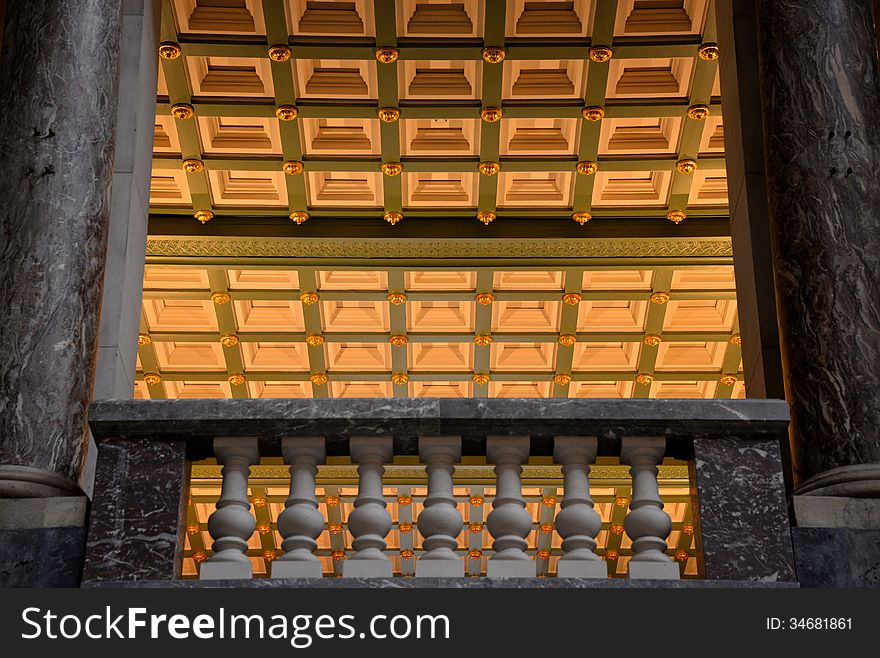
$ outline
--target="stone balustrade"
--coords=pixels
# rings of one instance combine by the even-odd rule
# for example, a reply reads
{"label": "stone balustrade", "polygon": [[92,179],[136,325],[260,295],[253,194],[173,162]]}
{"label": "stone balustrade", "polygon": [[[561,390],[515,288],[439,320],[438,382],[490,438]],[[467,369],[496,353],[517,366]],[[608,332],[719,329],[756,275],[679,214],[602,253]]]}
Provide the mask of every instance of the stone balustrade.
{"label": "stone balustrade", "polygon": [[358,469],[358,492],[347,525],[353,540],[342,569],[343,579],[392,578],[392,564],[386,552],[386,539],[393,526],[383,493],[383,473],[395,456],[418,456],[428,475],[427,497],[415,523],[424,541],[414,566],[416,578],[457,578],[465,576],[465,561],[457,551],[459,535],[467,528],[453,496],[453,476],[463,456],[481,456],[494,467],[496,492],[486,526],[493,541],[486,569],[487,578],[536,578],[536,561],[527,551],[527,538],[534,528],[523,497],[522,466],[532,457],[550,457],[563,468],[564,494],[555,527],[563,542],[556,579],[608,579],[606,564],[595,552],[601,524],[590,495],[589,474],[597,456],[614,456],[630,468],[633,492],[623,527],[633,544],[627,573],[630,580],[678,580],[680,568],[668,554],[666,540],[673,528],[658,491],[658,466],[665,456],[689,461],[704,579],[728,581],[794,581],[779,445],[787,424],[787,407],[783,402],[750,400],[393,400],[202,400],[101,402],[91,406],[91,428],[99,447],[97,477],[86,556],[85,580],[93,583],[179,580],[190,461],[213,456],[222,467],[222,492],[208,523],[213,553],[200,567],[200,580],[243,582],[253,577],[246,547],[256,528],[247,494],[249,469],[263,457],[281,457],[290,467],[290,494],[277,520],[282,552],[272,561],[270,578],[308,582],[323,575],[315,552],[324,523],[315,494],[317,468],[330,456],[348,456]]}

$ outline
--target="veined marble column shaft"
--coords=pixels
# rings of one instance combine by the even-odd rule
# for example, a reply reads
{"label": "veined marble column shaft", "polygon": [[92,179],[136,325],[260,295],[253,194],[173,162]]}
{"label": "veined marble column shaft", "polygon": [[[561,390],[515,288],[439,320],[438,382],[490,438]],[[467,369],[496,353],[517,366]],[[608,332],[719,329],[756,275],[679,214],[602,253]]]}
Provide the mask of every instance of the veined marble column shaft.
{"label": "veined marble column shaft", "polygon": [[804,491],[816,490],[819,482],[825,494],[880,496],[880,186],[876,175],[880,168],[880,82],[870,0],[757,0],[757,15],[760,55],[760,71],[772,235],[782,349],[795,446],[795,468]]}
{"label": "veined marble column shaft", "polygon": [[83,452],[85,416],[93,380],[106,251],[110,185],[114,152],[122,2],[99,0],[13,0],[7,3],[6,27],[0,59],[0,329],[0,496],[37,496],[73,492]]}

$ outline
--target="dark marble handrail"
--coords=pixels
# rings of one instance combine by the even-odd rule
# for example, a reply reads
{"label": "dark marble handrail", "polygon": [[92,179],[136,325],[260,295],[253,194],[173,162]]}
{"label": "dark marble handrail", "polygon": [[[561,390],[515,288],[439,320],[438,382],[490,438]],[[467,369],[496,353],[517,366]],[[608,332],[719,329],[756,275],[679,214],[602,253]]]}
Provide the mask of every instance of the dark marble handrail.
{"label": "dark marble handrail", "polygon": [[697,436],[714,437],[781,436],[789,419],[787,403],[778,400],[598,399],[318,399],[302,400],[272,399],[99,401],[90,406],[89,423],[95,438],[125,437],[156,440],[185,438],[193,458],[210,454],[210,440],[216,436],[259,436],[261,455],[279,455],[281,436],[326,436],[328,454],[347,454],[347,436],[395,436],[395,454],[418,454],[416,436],[462,435],[464,454],[484,454],[486,435],[531,435],[533,455],[552,454],[552,436],[573,435],[600,436],[600,454],[617,454],[622,436],[666,436],[669,440],[669,455],[687,458],[689,440]]}

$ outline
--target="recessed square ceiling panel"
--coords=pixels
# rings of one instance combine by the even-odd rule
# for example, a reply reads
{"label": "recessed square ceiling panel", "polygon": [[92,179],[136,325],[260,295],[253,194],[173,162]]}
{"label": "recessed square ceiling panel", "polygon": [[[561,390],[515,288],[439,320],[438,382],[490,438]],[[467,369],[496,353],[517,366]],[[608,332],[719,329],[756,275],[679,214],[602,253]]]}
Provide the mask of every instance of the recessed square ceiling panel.
{"label": "recessed square ceiling panel", "polygon": [[445,207],[458,208],[476,206],[478,183],[477,174],[468,172],[428,172],[406,173],[402,175],[404,207],[421,208]]}
{"label": "recessed square ceiling panel", "polygon": [[386,271],[352,269],[344,270],[322,270],[317,272],[319,290],[388,290],[388,275]]}
{"label": "recessed square ceiling panel", "polygon": [[711,170],[702,169],[693,174],[693,180],[688,201],[688,207],[703,206],[709,206],[724,207],[728,205],[728,187],[725,169]]}
{"label": "recessed square ceiling panel", "polygon": [[595,175],[595,184],[592,202],[594,207],[655,207],[666,208],[672,176],[671,171],[613,171],[607,172],[599,170]]}
{"label": "recessed square ceiling panel", "polygon": [[566,2],[551,0],[507,0],[506,25],[506,35],[513,37],[579,37],[587,35],[592,26],[593,9],[595,0],[577,0]]}
{"label": "recessed square ceiling panel", "polygon": [[156,341],[154,349],[159,367],[164,371],[220,371],[225,372],[226,368],[222,346],[219,342],[174,342]]}
{"label": "recessed square ceiling panel", "polygon": [[370,36],[375,34],[372,0],[285,0],[289,34],[307,37],[332,36],[353,38]]}
{"label": "recessed square ceiling panel", "polygon": [[399,66],[399,95],[401,99],[414,100],[468,100],[480,98],[482,62],[475,60],[452,61],[440,60],[403,60]]}
{"label": "recessed square ceiling panel", "polygon": [[574,119],[511,119],[501,121],[501,155],[520,156],[576,155],[577,141],[581,121]]}
{"label": "recessed square ceiling panel", "polygon": [[724,153],[725,147],[723,121],[722,117],[715,115],[710,115],[705,121],[704,129],[701,137],[700,150],[700,154],[719,154]]}
{"label": "recessed square ceiling panel", "polygon": [[304,324],[301,303],[283,300],[233,300],[233,308],[237,326],[240,331],[249,332],[304,331]]}
{"label": "recessed square ceiling panel", "polygon": [[683,119],[679,117],[663,117],[661,118],[612,118],[602,120],[599,148],[599,156],[633,156],[640,155],[673,154],[677,152]]}
{"label": "recessed square ceiling panel", "polygon": [[163,154],[179,154],[181,151],[176,123],[174,118],[170,116],[156,116],[155,123],[153,149],[154,153]]}
{"label": "recessed square ceiling panel", "polygon": [[260,154],[280,155],[282,151],[280,133],[277,121],[263,118],[251,117],[200,117],[198,119],[203,154],[239,154],[243,155]]}
{"label": "recessed square ceiling panel", "polygon": [[457,2],[446,0],[399,0],[396,4],[396,13],[398,25],[398,34],[405,37],[458,38],[471,38],[483,35],[483,24],[484,2],[480,0],[465,0]]}
{"label": "recessed square ceiling panel", "polygon": [[474,346],[472,342],[464,343],[428,343],[414,342],[407,345],[409,370],[418,371],[473,371],[473,354]]}
{"label": "recessed square ceiling panel", "polygon": [[565,281],[565,273],[557,270],[517,270],[513,271],[496,271],[493,275],[493,288],[497,290],[543,290],[562,291]]}
{"label": "recessed square ceiling panel", "polygon": [[340,208],[353,207],[357,208],[370,207],[381,207],[383,202],[383,193],[382,174],[378,172],[308,172],[307,179],[308,201],[310,206],[319,206]]}
{"label": "recessed square ceiling panel", "polygon": [[194,96],[229,98],[254,98],[275,96],[271,73],[270,60],[261,58],[202,57],[191,56],[186,58],[187,69],[192,92]]}
{"label": "recessed square ceiling panel", "polygon": [[621,0],[618,4],[615,25],[615,36],[653,36],[687,34],[698,34],[702,31],[709,0]]}
{"label": "recessed square ceiling panel", "polygon": [[249,207],[287,207],[288,203],[286,182],[282,171],[270,171],[210,170],[208,174],[211,188],[211,197],[214,205],[240,208]]}
{"label": "recessed square ceiling panel", "polygon": [[717,300],[707,299],[705,300],[691,300],[669,301],[664,322],[664,331],[707,331],[728,332],[732,330],[736,317],[736,300]]}
{"label": "recessed square ceiling panel", "polygon": [[400,121],[402,133],[402,154],[416,157],[423,156],[452,156],[459,157],[479,155],[480,141],[480,121],[473,119],[406,119]]}
{"label": "recessed square ceiling panel", "polygon": [[164,386],[166,396],[170,399],[194,399],[211,398],[220,399],[232,397],[230,384],[225,381],[214,382],[210,381],[165,381]]}
{"label": "recessed square ceiling panel", "polygon": [[297,59],[295,63],[295,77],[298,97],[306,99],[373,99],[377,98],[377,80],[374,62],[355,60]]}
{"label": "recessed square ceiling panel", "polygon": [[298,289],[299,283],[297,272],[288,270],[264,269],[256,270],[230,270],[226,271],[229,290],[243,289],[260,290],[289,290],[294,291]]}
{"label": "recessed square ceiling panel", "polygon": [[586,65],[584,60],[511,60],[504,68],[504,98],[513,100],[522,99],[562,99],[583,98],[585,92],[586,76]]}
{"label": "recessed square ceiling panel", "polygon": [[446,301],[414,301],[407,303],[407,326],[409,331],[420,332],[438,332],[442,331],[461,332],[473,332],[474,314],[474,302]]}
{"label": "recessed square ceiling panel", "polygon": [[284,372],[309,371],[307,345],[303,343],[246,342],[241,342],[241,348],[242,358],[246,372],[251,371],[271,371]]}
{"label": "recessed square ceiling panel", "polygon": [[574,398],[631,398],[634,382],[630,381],[573,381],[570,386],[569,397]]}
{"label": "recessed square ceiling panel", "polygon": [[144,271],[144,289],[195,289],[206,290],[210,288],[207,269],[192,267],[179,267],[156,265],[146,265]]}
{"label": "recessed square ceiling panel", "polygon": [[679,98],[688,96],[693,70],[693,58],[629,59],[613,59],[609,63],[609,74],[606,94],[608,99],[653,98]]}
{"label": "recessed square ceiling panel", "polygon": [[183,170],[167,169],[153,169],[150,181],[150,205],[156,207],[169,205],[174,206],[188,206],[191,202],[190,190],[187,175]]}
{"label": "recessed square ceiling panel", "polygon": [[547,381],[490,381],[489,386],[489,397],[496,398],[545,398],[550,397],[551,387],[551,382]]}
{"label": "recessed square ceiling panel", "polygon": [[682,398],[705,399],[714,397],[717,381],[656,381],[651,384],[650,396],[656,398]]}
{"label": "recessed square ceiling panel", "polygon": [[685,268],[676,270],[673,275],[671,287],[674,290],[735,290],[735,279],[733,266],[715,266],[711,267]]}
{"label": "recessed square ceiling panel", "polygon": [[389,332],[389,311],[387,302],[361,301],[323,301],[321,307],[322,325],[325,331],[334,332]]}
{"label": "recessed square ceiling panel", "polygon": [[473,386],[470,382],[450,382],[446,381],[436,382],[425,382],[415,381],[410,384],[413,397],[462,398],[468,398],[473,396],[472,390]]}
{"label": "recessed square ceiling panel", "polygon": [[560,302],[543,300],[527,301],[497,301],[492,304],[492,330],[500,332],[535,332],[558,331],[560,316]]}
{"label": "recessed square ceiling panel", "polygon": [[344,398],[382,398],[391,397],[392,393],[392,386],[390,382],[376,381],[338,381],[330,380],[331,397]]}
{"label": "recessed square ceiling panel", "polygon": [[603,270],[587,270],[583,276],[583,290],[640,290],[644,291],[651,290],[654,274],[653,270],[626,270],[607,269]]}
{"label": "recessed square ceiling panel", "polygon": [[266,34],[261,0],[171,0],[179,33],[205,34],[254,35]]}
{"label": "recessed square ceiling panel", "polygon": [[555,358],[557,345],[553,343],[522,343],[492,342],[491,347],[490,368],[494,371],[552,371],[555,367]]}
{"label": "recessed square ceiling panel", "polygon": [[575,345],[572,363],[572,371],[595,372],[624,371],[635,371],[638,366],[641,343],[631,342],[602,343],[598,342],[580,342]]}
{"label": "recessed square ceiling panel", "polygon": [[454,269],[445,269],[443,270],[417,271],[407,271],[405,275],[406,289],[415,291],[430,290],[474,290],[476,285],[476,272],[470,271],[462,271]]}
{"label": "recessed square ceiling panel", "polygon": [[579,304],[577,326],[579,331],[610,332],[618,331],[631,332],[639,332],[644,331],[648,302],[635,300],[604,300],[600,301],[584,301]]}
{"label": "recessed square ceiling panel", "polygon": [[212,301],[181,299],[145,299],[143,305],[144,314],[149,330],[153,332],[214,331],[218,330],[216,317]]}
{"label": "recessed square ceiling panel", "polygon": [[572,203],[573,181],[574,175],[570,172],[521,172],[507,173],[503,172],[498,175],[499,195],[498,201],[499,207],[523,208],[560,207],[570,207]]}
{"label": "recessed square ceiling panel", "polygon": [[326,344],[326,349],[329,367],[331,371],[341,370],[352,371],[389,371],[391,367],[391,347],[388,343],[332,342]]}
{"label": "recessed square ceiling panel", "polygon": [[313,398],[311,382],[270,381],[248,381],[247,384],[249,395],[253,398],[285,398],[302,399]]}
{"label": "recessed square ceiling panel", "polygon": [[727,343],[711,342],[665,342],[658,345],[657,361],[655,367],[656,371],[691,371],[720,372],[723,364]]}

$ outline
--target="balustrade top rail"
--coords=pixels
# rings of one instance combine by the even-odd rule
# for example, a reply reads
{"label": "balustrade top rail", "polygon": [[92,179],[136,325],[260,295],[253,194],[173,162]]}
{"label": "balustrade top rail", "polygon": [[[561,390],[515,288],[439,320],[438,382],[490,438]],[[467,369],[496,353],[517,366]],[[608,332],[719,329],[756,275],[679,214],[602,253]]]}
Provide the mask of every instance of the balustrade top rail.
{"label": "balustrade top rail", "polygon": [[532,436],[532,455],[552,454],[552,436],[575,435],[599,436],[599,454],[619,454],[619,440],[625,436],[667,437],[669,455],[687,459],[689,440],[696,436],[718,437],[779,436],[784,432],[789,420],[788,405],[781,400],[595,399],[420,399],[216,399],[99,401],[90,405],[89,422],[95,438],[113,437],[186,440],[193,459],[211,454],[211,439],[217,436],[248,436],[260,438],[260,453],[266,456],[281,454],[281,436],[326,436],[328,455],[348,455],[348,436],[394,436],[394,454],[418,454],[417,436],[463,436],[463,454],[484,454],[486,435]]}

